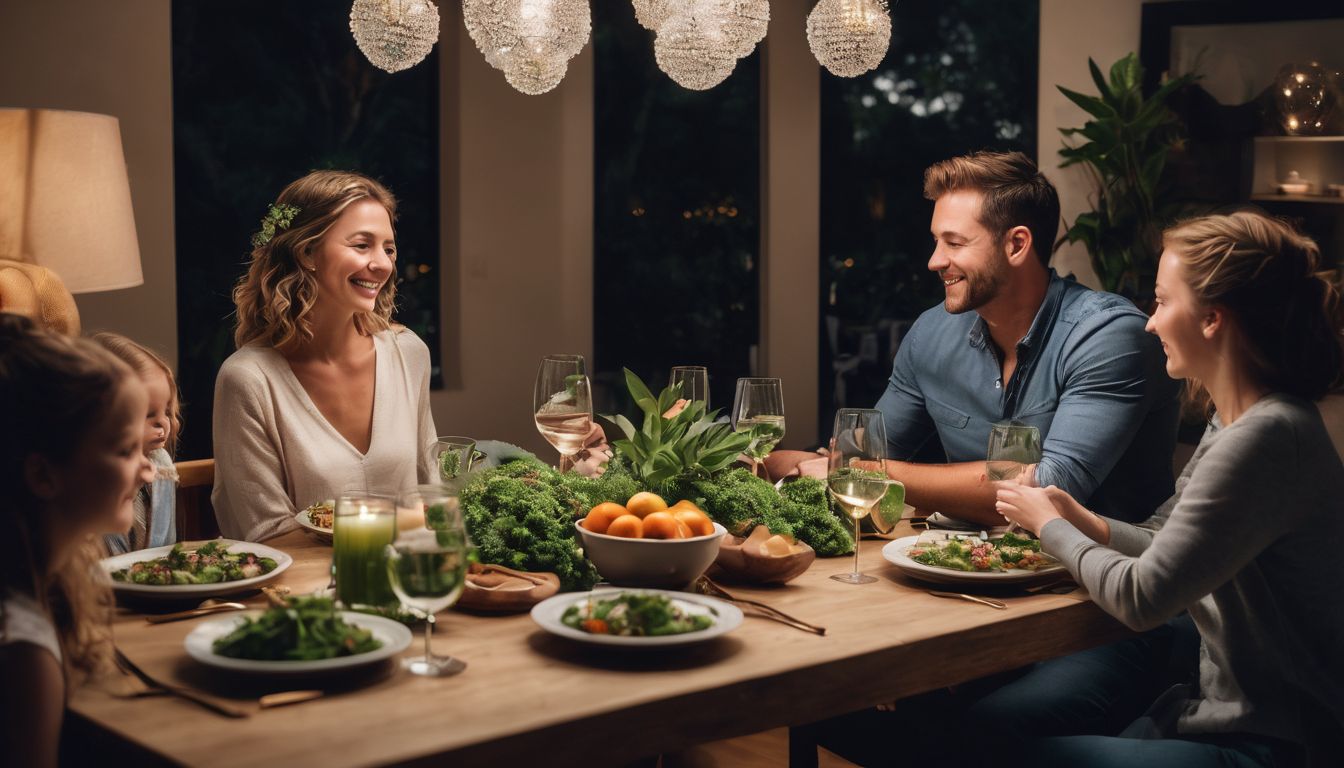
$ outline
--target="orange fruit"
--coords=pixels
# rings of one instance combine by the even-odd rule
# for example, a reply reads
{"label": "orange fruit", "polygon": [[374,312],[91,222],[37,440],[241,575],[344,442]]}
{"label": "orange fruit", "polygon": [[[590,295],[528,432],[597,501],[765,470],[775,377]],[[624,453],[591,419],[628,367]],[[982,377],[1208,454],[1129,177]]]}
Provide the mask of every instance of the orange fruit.
{"label": "orange fruit", "polygon": [[678,509],[674,505],[675,518],[689,528],[691,536],[704,536],[714,533],[713,523],[707,515],[698,509]]}
{"label": "orange fruit", "polygon": [[684,523],[680,523],[671,513],[665,511],[651,512],[643,521],[645,538],[654,539],[669,539],[686,538],[689,530]]}
{"label": "orange fruit", "polygon": [[625,505],[629,513],[642,519],[653,513],[667,510],[669,505],[659,496],[650,492],[640,492],[631,497]]}
{"label": "orange fruit", "polygon": [[606,530],[607,535],[629,538],[644,538],[644,525],[642,520],[635,515],[625,514],[612,521]]}
{"label": "orange fruit", "polygon": [[599,533],[606,533],[612,521],[621,516],[628,514],[627,508],[613,502],[604,502],[592,508],[583,521],[583,527],[590,532]]}
{"label": "orange fruit", "polygon": [[689,500],[683,499],[680,500],[670,507],[670,511],[676,512],[676,511],[680,510],[703,511],[693,502]]}

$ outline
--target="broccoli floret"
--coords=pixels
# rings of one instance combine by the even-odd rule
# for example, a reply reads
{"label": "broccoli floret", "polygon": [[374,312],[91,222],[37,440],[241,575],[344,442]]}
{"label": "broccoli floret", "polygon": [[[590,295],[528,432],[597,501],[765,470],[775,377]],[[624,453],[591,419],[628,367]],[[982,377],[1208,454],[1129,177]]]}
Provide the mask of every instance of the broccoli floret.
{"label": "broccoli floret", "polygon": [[757,525],[765,525],[772,533],[792,536],[807,543],[821,556],[843,555],[853,551],[853,537],[844,524],[831,510],[824,486],[819,480],[803,478],[787,483],[778,491],[768,482],[740,467],[718,473],[711,478],[690,480],[674,485],[681,497],[691,499],[716,521],[736,535],[745,535]]}
{"label": "broccoli floret", "polygon": [[801,478],[782,485],[780,493],[784,500],[784,516],[794,525],[794,535],[811,546],[819,556],[837,556],[853,552],[854,544],[852,529],[843,522],[832,510],[825,487],[821,481],[814,478]]}
{"label": "broccoli floret", "polygon": [[460,501],[468,534],[476,544],[482,561],[527,571],[556,573],[564,590],[588,589],[597,581],[597,573],[580,551],[572,524],[576,514],[574,505],[583,502],[559,480],[559,473],[534,461],[519,460],[485,472],[464,487]]}
{"label": "broccoli floret", "polygon": [[224,570],[217,566],[211,565],[201,569],[197,576],[200,583],[215,583],[222,582],[225,578]]}

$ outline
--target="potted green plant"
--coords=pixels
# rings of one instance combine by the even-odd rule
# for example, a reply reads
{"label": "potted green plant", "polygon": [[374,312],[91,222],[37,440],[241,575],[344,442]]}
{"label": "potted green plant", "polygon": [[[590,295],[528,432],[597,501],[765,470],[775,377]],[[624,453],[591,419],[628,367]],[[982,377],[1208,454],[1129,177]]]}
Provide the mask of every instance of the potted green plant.
{"label": "potted green plant", "polygon": [[1112,65],[1108,81],[1091,58],[1087,63],[1100,95],[1093,97],[1058,86],[1058,90],[1092,117],[1080,128],[1060,128],[1062,134],[1071,140],[1060,151],[1063,167],[1083,164],[1093,176],[1095,185],[1094,210],[1079,214],[1059,242],[1083,242],[1088,251],[1095,271],[1106,290],[1124,295],[1137,303],[1152,292],[1160,250],[1160,230],[1177,216],[1182,208],[1174,196],[1167,162],[1171,153],[1182,149],[1185,135],[1181,121],[1167,104],[1172,94],[1199,77],[1192,72],[1167,81],[1146,99],[1142,92],[1144,69],[1132,52]]}

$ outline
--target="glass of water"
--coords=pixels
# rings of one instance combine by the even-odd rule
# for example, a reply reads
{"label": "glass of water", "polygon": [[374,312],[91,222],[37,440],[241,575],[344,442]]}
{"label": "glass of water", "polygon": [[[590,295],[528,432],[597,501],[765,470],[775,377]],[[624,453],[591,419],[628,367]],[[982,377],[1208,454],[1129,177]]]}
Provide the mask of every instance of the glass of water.
{"label": "glass of water", "polygon": [[399,531],[395,540],[387,548],[387,568],[392,590],[404,606],[425,616],[424,656],[406,659],[403,665],[413,674],[427,676],[449,676],[461,672],[467,664],[453,657],[433,655],[431,637],[436,623],[435,614],[451,607],[463,592],[466,573],[467,539],[455,493],[441,487],[422,486],[415,491],[402,495],[397,507],[423,510],[425,525]]}
{"label": "glass of water", "polygon": [[986,461],[986,474],[989,481],[1019,481],[1026,467],[1040,463],[1042,456],[1040,432],[1037,428],[1017,421],[991,424]]}

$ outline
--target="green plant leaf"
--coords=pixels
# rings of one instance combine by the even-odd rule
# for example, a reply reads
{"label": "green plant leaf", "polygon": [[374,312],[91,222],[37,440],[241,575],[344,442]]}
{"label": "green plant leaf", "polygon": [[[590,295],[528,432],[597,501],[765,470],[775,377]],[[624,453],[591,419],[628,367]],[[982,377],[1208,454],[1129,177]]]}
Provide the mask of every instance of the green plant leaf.
{"label": "green plant leaf", "polygon": [[636,404],[646,413],[655,413],[661,416],[661,411],[657,411],[657,401],[647,387],[637,375],[628,369],[623,369],[624,371],[627,388]]}
{"label": "green plant leaf", "polygon": [[1107,118],[1116,117],[1117,111],[1101,99],[1085,95],[1060,86],[1056,86],[1059,91],[1073,102],[1090,114],[1099,118]]}

